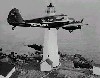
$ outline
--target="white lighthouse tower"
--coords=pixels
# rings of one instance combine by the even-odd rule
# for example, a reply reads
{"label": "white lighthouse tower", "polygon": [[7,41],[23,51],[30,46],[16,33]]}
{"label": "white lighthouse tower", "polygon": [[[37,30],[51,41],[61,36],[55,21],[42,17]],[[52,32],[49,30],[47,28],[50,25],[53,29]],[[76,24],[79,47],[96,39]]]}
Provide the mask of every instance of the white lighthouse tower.
{"label": "white lighthouse tower", "polygon": [[[55,28],[50,28],[50,30],[47,28],[45,28],[44,42],[43,47],[43,62],[42,60],[40,67],[41,65],[41,71],[49,71],[53,69],[51,68],[57,67],[59,64],[59,59],[58,50],[57,37],[57,29]],[[51,2],[49,6],[47,6],[47,11],[46,12],[48,16],[51,15],[55,15],[55,8],[52,4]]]}

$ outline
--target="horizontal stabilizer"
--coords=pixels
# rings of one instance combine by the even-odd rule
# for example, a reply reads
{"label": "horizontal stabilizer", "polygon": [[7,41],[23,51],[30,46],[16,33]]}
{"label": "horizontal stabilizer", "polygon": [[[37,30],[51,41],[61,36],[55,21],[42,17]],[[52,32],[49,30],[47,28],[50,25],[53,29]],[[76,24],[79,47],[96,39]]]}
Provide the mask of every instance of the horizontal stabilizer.
{"label": "horizontal stabilizer", "polygon": [[81,20],[81,24],[83,22],[84,18]]}

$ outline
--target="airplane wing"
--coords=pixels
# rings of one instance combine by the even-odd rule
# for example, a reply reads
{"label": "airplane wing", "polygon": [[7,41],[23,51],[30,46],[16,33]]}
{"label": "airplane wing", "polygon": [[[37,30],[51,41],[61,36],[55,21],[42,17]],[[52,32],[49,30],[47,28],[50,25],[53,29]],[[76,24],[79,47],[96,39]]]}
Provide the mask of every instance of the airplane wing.
{"label": "airplane wing", "polygon": [[58,20],[59,21],[55,20],[57,21],[53,21],[57,23],[61,22],[65,24],[65,25],[78,24],[83,24],[84,17],[83,19],[79,21],[75,21],[75,19],[73,18],[69,18],[67,17],[66,19]]}

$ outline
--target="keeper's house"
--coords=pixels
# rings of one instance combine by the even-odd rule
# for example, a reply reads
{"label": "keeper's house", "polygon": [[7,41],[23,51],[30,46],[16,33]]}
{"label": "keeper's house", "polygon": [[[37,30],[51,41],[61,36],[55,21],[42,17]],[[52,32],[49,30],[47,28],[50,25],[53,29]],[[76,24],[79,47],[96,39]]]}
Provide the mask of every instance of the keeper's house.
{"label": "keeper's house", "polygon": [[15,66],[10,64],[6,62],[1,62],[0,60],[0,78],[10,78],[12,74],[15,70]]}
{"label": "keeper's house", "polygon": [[94,64],[93,67],[93,74],[96,75],[100,75],[100,64]]}

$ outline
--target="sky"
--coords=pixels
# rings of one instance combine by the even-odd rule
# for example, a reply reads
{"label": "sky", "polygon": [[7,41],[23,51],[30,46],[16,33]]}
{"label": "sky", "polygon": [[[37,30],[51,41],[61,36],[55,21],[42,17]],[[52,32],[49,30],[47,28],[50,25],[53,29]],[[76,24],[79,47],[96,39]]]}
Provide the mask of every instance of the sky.
{"label": "sky", "polygon": [[[99,26],[100,20],[100,0],[0,0],[0,46],[4,48],[7,51],[12,50],[16,51],[16,49],[19,49],[24,46],[23,45],[35,43],[39,44],[43,44],[44,34],[44,29],[40,28],[30,28],[16,27],[14,31],[10,28],[13,28],[8,24],[6,20],[10,10],[13,8],[18,8],[22,15],[23,19],[31,19],[41,17],[46,15],[45,11],[46,9],[46,7],[51,1],[54,5],[56,10],[56,14],[60,14],[63,13],[68,15],[69,17],[74,18],[77,20],[82,20],[80,19],[84,18],[84,23],[88,23],[90,25],[86,26],[83,26],[81,30],[75,30],[74,32],[70,33],[68,31],[61,29],[58,30],[58,44],[59,50],[69,52],[90,52],[94,53],[95,52],[99,53],[100,51],[100,24]],[[19,46],[20,44],[20,48]]]}

